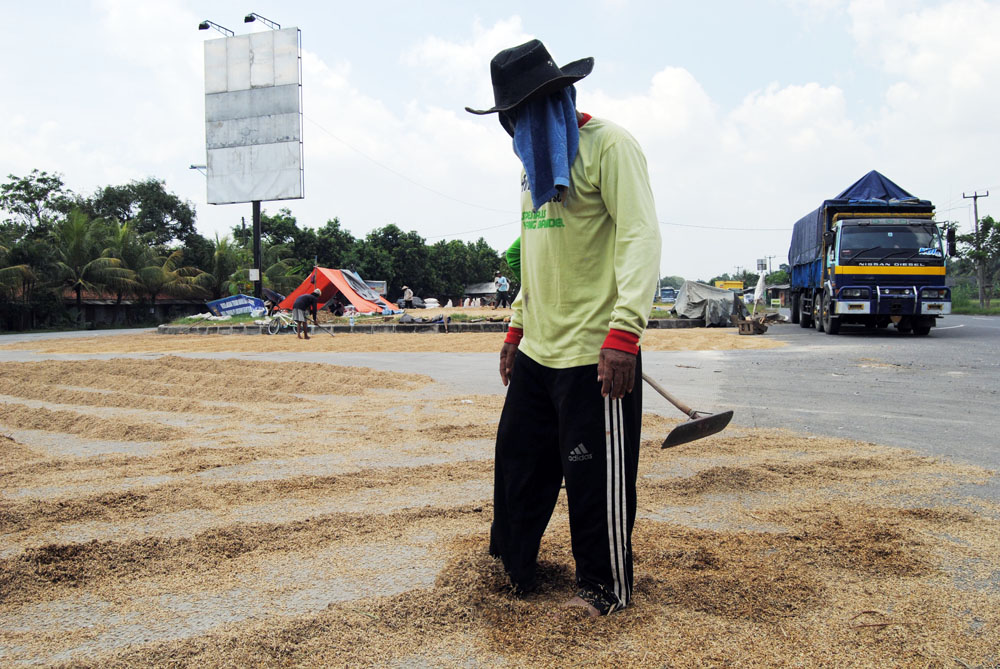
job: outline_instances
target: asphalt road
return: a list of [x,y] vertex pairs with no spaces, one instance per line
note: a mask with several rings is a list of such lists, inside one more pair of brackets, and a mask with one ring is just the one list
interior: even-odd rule
[[[779,349],[725,353],[716,364],[722,383],[716,386],[715,406],[734,409],[734,422],[749,425],[788,428],[797,431],[907,447],[924,454],[945,457],[1000,472],[1000,317],[948,316],[927,336],[900,335],[892,328],[874,332],[845,327],[835,337],[789,324],[772,327],[765,335],[786,341],[789,346]],[[987,484],[954,491],[1000,500],[1000,474]]]
[[722,376],[726,379],[719,391],[719,404],[738,411],[741,423],[791,428],[795,430],[904,446],[928,453],[939,454],[1000,470],[1000,318],[949,316],[927,336],[900,335],[894,328],[872,332],[846,326],[835,337],[793,325],[773,326],[767,334],[790,344],[782,349],[741,352],[724,356]]

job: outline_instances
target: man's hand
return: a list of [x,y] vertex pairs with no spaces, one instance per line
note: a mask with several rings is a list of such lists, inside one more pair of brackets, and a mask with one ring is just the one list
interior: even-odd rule
[[503,385],[507,386],[512,375],[515,357],[518,349],[518,345],[511,343],[504,343],[500,352],[500,363],[499,367],[500,375]]
[[598,381],[602,383],[601,391],[602,397],[610,397],[615,400],[623,398],[625,394],[632,391],[635,380],[635,368],[636,356],[616,349],[604,348],[600,352],[598,367]]

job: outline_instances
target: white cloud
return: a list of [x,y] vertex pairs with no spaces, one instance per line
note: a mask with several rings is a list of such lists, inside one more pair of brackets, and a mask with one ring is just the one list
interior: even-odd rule
[[591,105],[596,113],[612,118],[635,134],[644,138],[676,140],[705,132],[715,125],[717,111],[709,96],[691,74],[683,68],[667,67],[654,75],[647,91],[643,94],[617,99],[602,92],[588,93],[586,80],[580,83],[579,97],[581,106]]
[[[851,6],[852,29],[860,47],[874,55],[888,74],[926,84],[929,88],[959,93],[978,94],[980,89],[995,81],[1000,69],[1000,45],[996,38],[1000,28],[1000,5],[979,0],[959,0],[903,13],[898,7],[882,2],[856,1]],[[894,26],[890,32],[885,29],[887,25]]]
[[846,105],[843,91],[836,87],[822,87],[815,83],[795,85],[780,89],[773,83],[763,92],[755,92],[745,98],[741,104],[729,114],[729,120],[736,126],[748,149],[755,153],[784,154],[804,156],[849,139],[855,130],[845,116]]
[[883,107],[866,128],[871,135],[880,139],[886,156],[901,168],[914,172],[915,186],[908,186],[923,196],[936,198],[941,216],[966,219],[964,212],[948,212],[948,203],[961,203],[960,192],[990,183],[996,171],[988,167],[989,151],[984,149],[1000,145],[995,110],[1000,104],[1000,93],[994,84],[1000,76],[1000,5],[980,0],[956,0],[923,6],[913,2],[871,2],[855,0],[850,7],[852,31],[862,52],[893,80],[885,91]]
[[811,22],[822,20],[835,13],[842,11],[847,6],[847,0],[780,0],[787,6],[796,13],[804,17]]
[[502,50],[527,41],[533,37],[524,30],[520,16],[513,16],[485,29],[477,18],[472,29],[472,39],[462,42],[451,42],[435,36],[428,37],[415,47],[404,53],[401,58],[402,64],[412,69],[414,75],[445,84],[449,88],[460,89],[470,100],[469,106],[476,108],[488,108],[493,106],[493,96],[489,64],[494,55]]

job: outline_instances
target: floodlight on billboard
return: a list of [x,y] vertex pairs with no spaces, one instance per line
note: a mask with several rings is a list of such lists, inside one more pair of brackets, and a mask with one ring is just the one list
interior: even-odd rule
[[304,194],[302,129],[301,50],[301,32],[295,27],[205,41],[205,95],[207,174],[207,201],[211,204],[222,204],[303,198]]

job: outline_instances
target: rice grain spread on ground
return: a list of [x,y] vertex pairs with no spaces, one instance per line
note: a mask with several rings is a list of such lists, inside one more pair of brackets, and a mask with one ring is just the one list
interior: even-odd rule
[[[502,395],[456,395],[427,376],[315,363],[180,357],[169,353],[305,350],[382,350],[495,351],[503,335],[462,335],[347,336],[298,341],[293,337],[124,336],[39,341],[12,347],[44,353],[149,354],[107,359],[41,359],[0,365],[0,664],[117,667],[292,666],[804,666],[997,667],[1000,655],[1000,505],[958,491],[987,480],[993,473],[887,446],[769,430],[732,428],[707,440],[664,451],[658,445],[677,421],[646,414],[634,538],[636,581],[635,606],[598,622],[558,613],[574,582],[563,498],[541,548],[542,589],[523,601],[507,592],[501,568],[486,552],[491,511],[493,439]],[[652,331],[647,346],[710,348],[766,339],[705,331]]]

